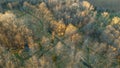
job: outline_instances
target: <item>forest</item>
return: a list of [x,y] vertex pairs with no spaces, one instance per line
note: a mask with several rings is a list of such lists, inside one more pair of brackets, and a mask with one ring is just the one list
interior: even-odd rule
[[120,66],[120,14],[113,10],[107,9],[101,9],[96,6],[94,6],[91,2],[84,0],[0,0],[0,68],[119,68]]

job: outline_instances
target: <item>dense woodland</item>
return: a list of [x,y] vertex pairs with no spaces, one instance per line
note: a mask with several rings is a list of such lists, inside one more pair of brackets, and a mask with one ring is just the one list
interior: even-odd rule
[[114,14],[114,11],[108,10],[97,9],[97,7],[95,7],[87,1],[81,0],[0,0],[0,68],[119,68],[120,66],[120,18],[119,14]]

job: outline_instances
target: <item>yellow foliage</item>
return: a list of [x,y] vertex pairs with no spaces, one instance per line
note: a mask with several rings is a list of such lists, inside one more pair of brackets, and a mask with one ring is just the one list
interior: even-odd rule
[[94,9],[92,5],[87,1],[83,1],[82,4],[82,6],[86,8],[87,9],[91,10]]
[[65,32],[66,28],[66,26],[63,22],[51,21],[51,28],[53,29],[53,33],[54,31],[56,35],[57,34],[59,36],[63,36]]
[[71,24],[70,24],[66,27],[65,34],[65,35],[69,35],[73,34],[77,32],[77,28]]
[[59,28],[56,28],[56,32],[58,35],[59,36],[63,36],[66,28],[65,24],[61,23],[58,23],[57,27]]
[[103,12],[102,15],[104,17],[109,17],[109,13],[107,12]]
[[120,24],[120,18],[118,17],[114,17],[112,20],[111,24],[113,25],[116,24]]

